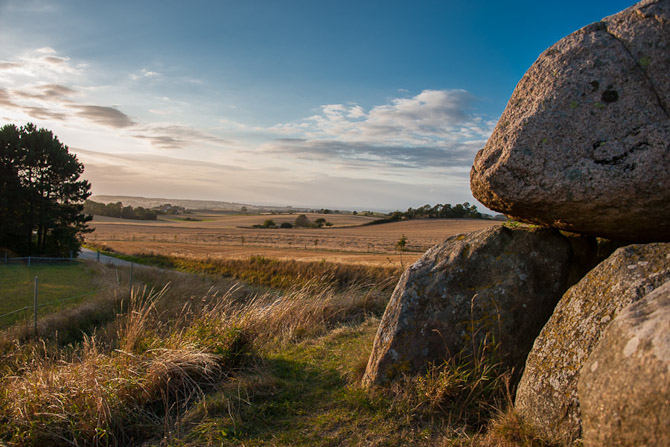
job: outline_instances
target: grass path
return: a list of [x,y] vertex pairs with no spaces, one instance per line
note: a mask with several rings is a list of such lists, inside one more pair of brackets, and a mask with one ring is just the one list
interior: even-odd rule
[[184,418],[183,433],[171,440],[168,444],[178,446],[212,445],[233,446],[373,446],[426,445],[438,435],[434,429],[417,430],[416,424],[411,424],[404,411],[394,411],[391,398],[379,393],[369,393],[358,386],[380,320],[369,319],[361,325],[339,328],[323,337],[285,346],[260,355],[260,366],[243,372],[207,398],[203,403]]

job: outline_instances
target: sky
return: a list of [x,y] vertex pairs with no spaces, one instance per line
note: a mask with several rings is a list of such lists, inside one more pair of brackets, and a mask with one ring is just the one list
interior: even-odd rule
[[476,202],[469,190],[469,173],[475,154],[485,145],[517,82],[542,51],[571,32],[632,5],[632,1],[606,0],[520,1],[270,0],[170,1],[90,1],[0,0],[0,125],[33,123],[51,130],[85,166],[83,177],[91,181],[93,194],[215,200],[261,205],[300,206],[356,210],[401,210],[426,204]]

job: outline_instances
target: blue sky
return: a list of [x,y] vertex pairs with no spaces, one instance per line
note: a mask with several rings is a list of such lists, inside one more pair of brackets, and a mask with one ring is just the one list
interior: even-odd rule
[[52,130],[86,166],[84,177],[91,181],[94,193],[230,201],[260,204],[391,210],[437,203],[475,202],[469,191],[468,174],[475,152],[483,146],[519,79],[543,50],[570,32],[634,4],[629,1],[382,1],[148,1],[58,1],[0,0],[0,124],[32,122]]

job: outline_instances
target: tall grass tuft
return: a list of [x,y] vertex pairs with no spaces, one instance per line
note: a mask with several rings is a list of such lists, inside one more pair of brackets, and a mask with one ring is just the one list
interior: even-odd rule
[[165,289],[157,293],[151,291],[132,296],[127,314],[121,317],[115,344],[111,345],[98,341],[95,336],[85,336],[79,347],[68,350],[49,349],[46,343],[35,344],[29,360],[19,374],[4,376],[1,383],[0,399],[1,419],[0,438],[16,445],[38,445],[46,442],[52,445],[111,445],[124,444],[153,435],[160,430],[165,419],[202,392],[200,387],[218,380],[222,375],[222,366],[217,356],[185,337],[181,331],[167,331],[157,322],[154,303],[165,293]]
[[[482,432],[499,412],[508,405],[510,371],[503,368],[502,363],[497,360],[494,353],[495,345],[482,344],[482,348],[474,353],[465,350],[441,363],[430,365],[425,373],[415,376],[405,376],[391,386],[387,392],[391,393],[394,404],[398,410],[405,413],[418,423],[443,425],[445,429],[463,433]],[[370,392],[382,392],[374,389]]]

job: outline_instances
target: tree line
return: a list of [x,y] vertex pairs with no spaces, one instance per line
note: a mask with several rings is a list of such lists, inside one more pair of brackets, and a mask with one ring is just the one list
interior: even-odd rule
[[254,228],[264,228],[271,229],[280,228],[284,229],[297,228],[321,228],[325,226],[331,227],[333,224],[324,218],[318,218],[312,223],[307,216],[303,214],[301,214],[295,219],[294,223],[286,222],[281,223],[279,226],[272,220],[270,219],[265,220],[262,224],[253,225]]
[[140,207],[134,208],[131,206],[123,206],[122,202],[104,204],[89,200],[86,200],[83,208],[83,212],[88,214],[126,219],[147,220],[157,220],[157,212],[153,210]]
[[79,251],[83,233],[92,231],[86,225],[91,218],[82,213],[84,199],[90,196],[90,182],[78,179],[84,170],[84,166],[52,132],[29,123],[24,126],[6,125],[0,128],[0,249],[21,256],[68,256]]
[[477,210],[475,205],[470,205],[468,201],[463,203],[452,206],[451,204],[437,204],[433,206],[427,204],[416,209],[410,207],[405,213],[400,213],[402,218],[410,219],[421,218],[482,218],[482,215]]
[[479,212],[478,212],[475,205],[470,205],[469,202],[453,205],[449,204],[437,204],[433,206],[427,204],[421,207],[415,209],[410,207],[406,212],[396,211],[386,214],[386,217],[370,222],[364,225],[372,225],[412,219],[427,218],[471,218],[480,219],[485,217]]

